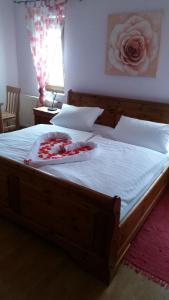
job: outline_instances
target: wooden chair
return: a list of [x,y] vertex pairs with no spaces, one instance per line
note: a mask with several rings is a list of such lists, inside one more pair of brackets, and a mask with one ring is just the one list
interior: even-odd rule
[[6,107],[5,111],[1,111],[1,104],[3,103],[0,103],[0,132],[4,132],[18,129],[19,127],[19,111],[20,93],[21,89],[19,88],[8,86],[6,91],[7,95],[6,103]]

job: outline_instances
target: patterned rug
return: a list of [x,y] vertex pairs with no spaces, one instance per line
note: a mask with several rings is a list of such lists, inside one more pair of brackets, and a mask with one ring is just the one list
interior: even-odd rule
[[159,202],[150,215],[133,242],[124,260],[125,264],[133,268],[138,272],[141,273],[150,279],[151,279],[162,286],[169,288],[169,186],[165,191],[161,198]]

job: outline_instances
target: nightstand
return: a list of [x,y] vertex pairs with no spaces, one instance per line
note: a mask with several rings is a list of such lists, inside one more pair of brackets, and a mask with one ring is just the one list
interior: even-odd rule
[[49,124],[50,119],[60,112],[60,109],[58,109],[54,111],[52,111],[48,110],[48,107],[42,106],[43,107],[38,107],[33,109],[34,115],[35,125],[38,124]]

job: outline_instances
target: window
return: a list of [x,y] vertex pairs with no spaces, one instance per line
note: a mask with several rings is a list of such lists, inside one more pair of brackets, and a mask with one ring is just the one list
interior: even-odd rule
[[47,52],[47,59],[48,79],[48,83],[46,89],[49,90],[53,90],[63,92],[64,88],[64,80],[63,63],[63,59],[62,38],[62,31],[61,26],[57,25],[59,26],[55,28],[51,28],[48,30],[47,43],[48,47]]

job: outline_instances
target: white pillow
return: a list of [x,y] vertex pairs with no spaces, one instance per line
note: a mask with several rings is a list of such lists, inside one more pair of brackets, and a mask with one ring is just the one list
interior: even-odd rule
[[111,127],[98,124],[94,124],[92,128],[93,133],[97,135],[99,135],[105,138],[113,139],[113,132],[114,128]]
[[121,116],[120,120],[113,131],[112,138],[119,141],[144,147],[163,153],[165,153],[169,151],[169,125],[165,124],[147,121]]
[[68,128],[75,129],[83,131],[92,131],[92,127],[96,119],[102,114],[103,111],[104,110],[98,107],[79,107],[71,105],[65,104],[63,104],[62,108],[59,114],[53,117],[50,121],[52,124]]

